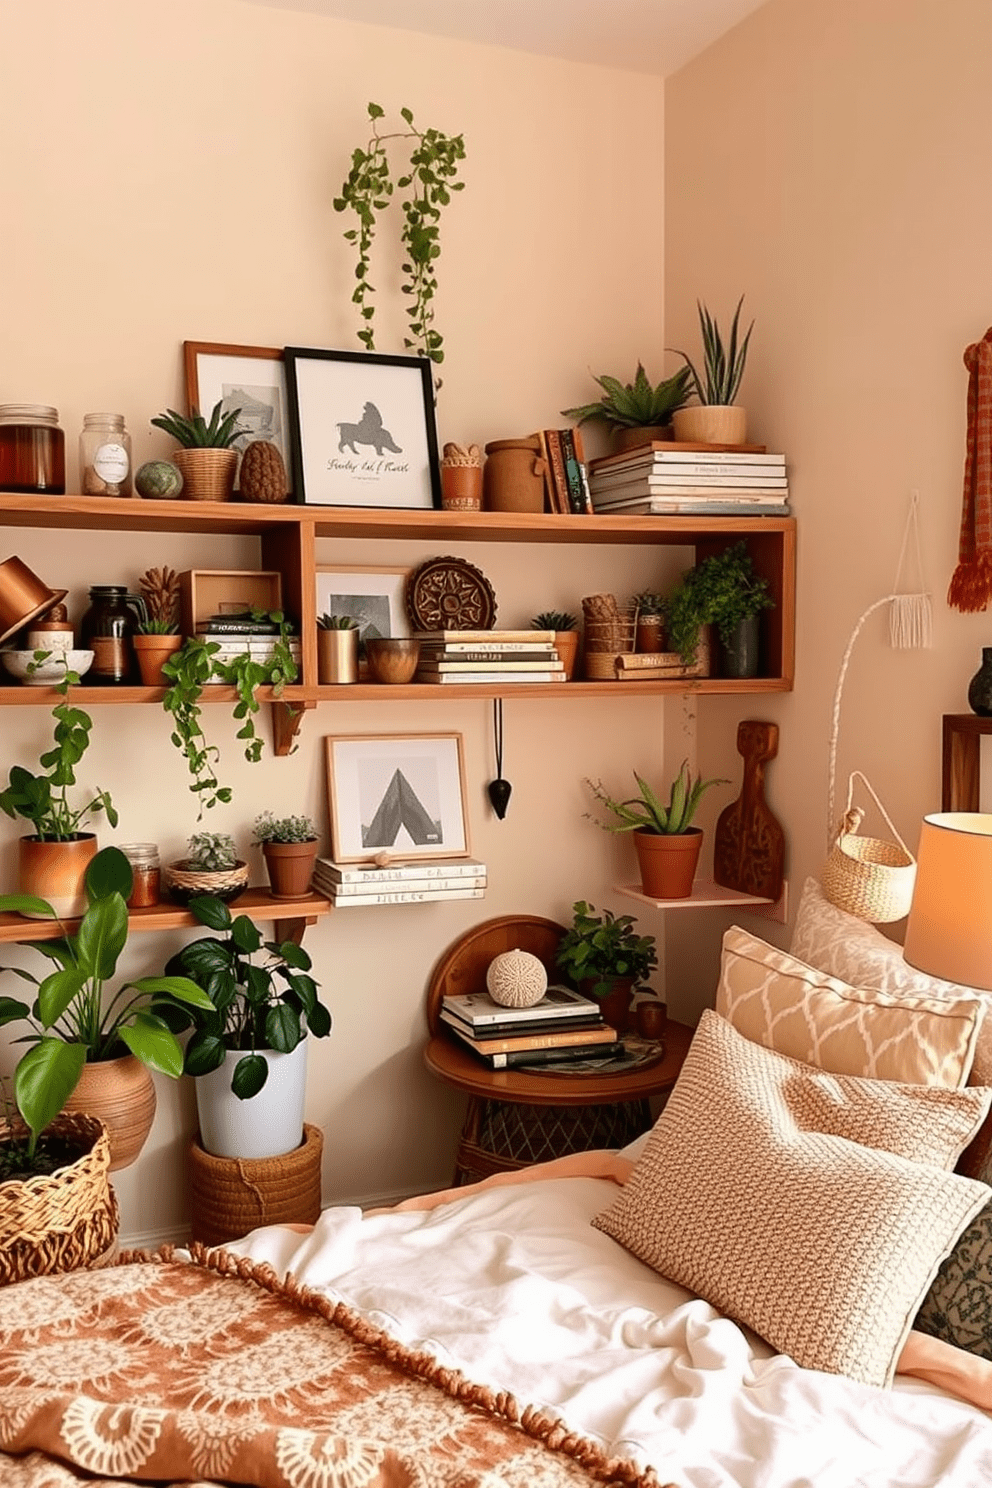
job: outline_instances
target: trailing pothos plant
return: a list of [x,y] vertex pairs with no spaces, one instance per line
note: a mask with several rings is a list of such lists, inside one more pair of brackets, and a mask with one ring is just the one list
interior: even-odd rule
[[[404,337],[404,347],[438,365],[443,361],[442,336],[434,327],[434,298],[437,287],[435,264],[440,254],[439,229],[442,208],[450,203],[452,192],[463,190],[464,183],[456,180],[459,162],[465,158],[463,135],[448,136],[435,129],[418,130],[409,107],[399,111],[407,128],[380,134],[380,121],[386,117],[380,105],[370,102],[367,109],[373,131],[366,147],[353,150],[351,168],[333,205],[337,212],[355,211],[359,225],[345,232],[346,241],[357,244],[356,285],[352,297],[363,323],[357,337],[369,351],[374,350],[374,288],[369,278],[372,245],[377,225],[377,214],[385,210],[396,190],[409,192],[402,200],[401,248],[403,252],[401,292],[408,297],[407,314],[410,334]],[[409,169],[394,182],[391,175],[387,146],[395,141],[410,142]]]

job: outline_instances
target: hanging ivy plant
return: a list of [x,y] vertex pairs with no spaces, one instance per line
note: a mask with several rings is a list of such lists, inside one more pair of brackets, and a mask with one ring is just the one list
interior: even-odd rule
[[[374,351],[374,288],[369,279],[371,250],[377,225],[377,215],[387,208],[396,190],[409,193],[402,200],[403,224],[400,237],[403,254],[401,292],[408,297],[407,314],[410,334],[404,337],[405,348],[440,365],[444,357],[441,334],[434,328],[434,297],[437,287],[435,264],[440,254],[439,229],[442,208],[449,204],[452,192],[463,190],[464,183],[456,180],[459,162],[465,158],[463,135],[448,136],[434,129],[418,130],[410,108],[399,110],[407,129],[380,134],[380,121],[386,117],[381,106],[370,102],[367,109],[373,132],[366,147],[354,149],[350,171],[333,205],[336,211],[354,210],[359,225],[344,232],[345,239],[358,245],[357,282],[352,298],[363,322],[357,337],[369,351]],[[397,141],[410,142],[409,169],[394,182],[391,174],[387,146]]]

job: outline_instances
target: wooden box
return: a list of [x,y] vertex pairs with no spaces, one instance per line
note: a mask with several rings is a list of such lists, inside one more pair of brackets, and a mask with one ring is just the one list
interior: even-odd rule
[[212,616],[258,608],[268,611],[282,609],[282,575],[277,571],[213,570],[187,570],[180,574],[181,597],[180,610],[180,624],[184,635],[194,635],[198,624]]

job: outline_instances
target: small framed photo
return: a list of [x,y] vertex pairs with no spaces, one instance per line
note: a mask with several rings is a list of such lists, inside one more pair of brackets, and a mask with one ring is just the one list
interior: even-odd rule
[[333,859],[345,863],[372,861],[382,854],[403,862],[469,855],[462,734],[448,734],[392,736],[334,736],[326,738],[328,795]]
[[292,447],[292,484],[295,500],[307,504],[353,507],[432,508],[441,506],[438,451],[430,361],[426,358],[286,347],[284,352]]
[[197,410],[207,417],[219,401],[224,412],[240,407],[239,432],[234,446],[241,452],[254,440],[267,440],[278,448],[291,480],[291,452],[285,366],[281,349],[185,341],[184,346],[186,392],[189,411]]
[[316,572],[316,615],[347,616],[354,621],[359,633],[360,649],[368,638],[409,637],[410,629],[404,601],[405,589],[410,570],[404,567],[384,567],[373,569],[361,566],[333,565],[318,565]]

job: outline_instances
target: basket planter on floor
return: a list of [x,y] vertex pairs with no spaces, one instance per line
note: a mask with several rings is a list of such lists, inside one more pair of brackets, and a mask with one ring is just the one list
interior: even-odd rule
[[220,1158],[206,1152],[198,1138],[190,1146],[189,1183],[191,1238],[211,1246],[238,1239],[259,1226],[277,1224],[314,1224],[319,1217],[321,1205],[321,1165],[323,1137],[319,1128],[306,1123],[301,1144],[292,1151],[274,1158],[250,1160]]

